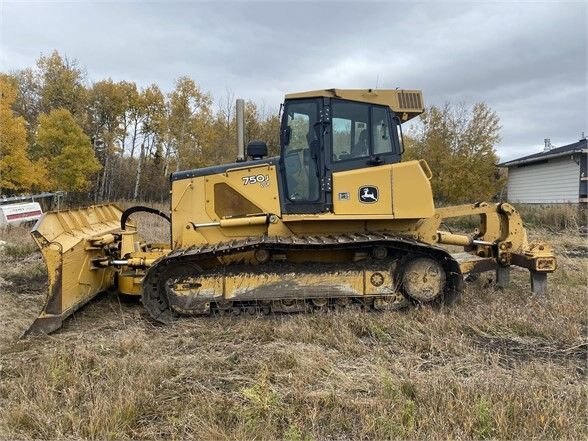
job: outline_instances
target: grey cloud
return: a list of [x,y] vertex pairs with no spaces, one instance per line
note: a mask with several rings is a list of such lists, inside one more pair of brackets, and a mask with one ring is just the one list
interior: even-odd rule
[[277,108],[285,92],[328,87],[398,87],[423,89],[428,104],[486,101],[501,116],[503,141],[497,150],[506,159],[541,148],[543,137],[550,137],[558,144],[575,141],[582,130],[587,130],[587,3],[476,3],[333,2],[145,3],[53,3],[4,3],[1,51],[2,70],[16,69],[32,65],[39,54],[56,49],[86,65],[91,81],[107,77],[131,80],[143,85],[155,82],[169,91],[178,75],[189,75],[220,101],[228,88],[236,94]]

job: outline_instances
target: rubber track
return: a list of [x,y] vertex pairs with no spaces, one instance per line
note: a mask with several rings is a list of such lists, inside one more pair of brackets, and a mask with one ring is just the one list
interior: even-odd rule
[[[420,242],[412,238],[382,233],[357,233],[355,234],[298,236],[283,237],[279,236],[264,236],[235,240],[200,246],[178,249],[159,259],[149,268],[143,281],[142,301],[145,307],[154,319],[163,323],[169,323],[177,318],[177,314],[171,310],[165,293],[160,291],[161,277],[167,268],[174,265],[193,264],[197,265],[202,260],[255,250],[261,248],[271,251],[308,250],[342,250],[347,249],[364,250],[378,246],[382,246],[405,252],[410,255],[427,256],[440,261],[447,274],[447,283],[444,297],[451,300],[463,290],[463,280],[458,264],[445,249]],[[219,264],[219,269],[224,266]]]

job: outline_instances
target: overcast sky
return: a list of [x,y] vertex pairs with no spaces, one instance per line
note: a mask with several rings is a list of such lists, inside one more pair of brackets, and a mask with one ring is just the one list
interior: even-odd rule
[[427,104],[486,102],[499,114],[502,126],[499,154],[503,160],[542,150],[544,137],[557,146],[577,141],[584,130],[588,133],[587,2],[352,2],[213,2],[49,1],[41,2],[0,0],[0,70],[5,72],[32,66],[40,54],[48,54],[55,49],[86,66],[89,82],[107,78],[133,81],[142,86],[155,82],[165,90],[170,90],[177,76],[188,75],[219,101],[231,90],[236,96],[254,100],[270,109],[277,109],[285,93],[322,88],[367,88],[371,87],[423,89]]

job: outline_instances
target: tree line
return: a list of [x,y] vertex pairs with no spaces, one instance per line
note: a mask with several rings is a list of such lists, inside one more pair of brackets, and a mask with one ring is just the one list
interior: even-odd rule
[[501,197],[501,192],[507,176],[497,167],[498,159],[495,147],[500,141],[500,123],[498,115],[484,103],[477,103],[471,106],[461,103],[452,105],[447,103],[442,106],[430,106],[419,118],[419,122],[405,138],[406,151],[405,159],[425,159],[434,173],[431,182],[437,203],[448,204],[495,200]]
[[[202,90],[192,78],[184,76],[177,79],[173,90],[166,94],[157,84],[139,88],[134,82],[105,79],[89,85],[85,71],[76,60],[71,60],[55,51],[51,55],[39,57],[35,66],[8,74],[0,74],[0,191],[2,195],[49,190],[64,190],[75,194],[80,199],[100,201],[124,199],[145,200],[163,200],[167,198],[169,187],[168,176],[170,172],[233,161],[236,157],[236,122],[233,95],[229,91],[221,102],[214,103],[212,95]],[[245,106],[245,140],[264,139],[272,155],[278,152],[279,122],[277,112],[269,112],[263,107],[249,100]]]
[[[0,73],[0,194],[7,195],[41,191],[64,190],[81,202],[125,199],[155,201],[167,200],[169,188],[168,176],[170,172],[230,162],[236,158],[236,121],[234,95],[229,92],[216,103],[211,94],[202,90],[191,77],[178,77],[172,90],[166,93],[156,84],[139,88],[134,82],[106,79],[89,84],[85,70],[78,62],[54,51],[51,55],[41,55],[33,67],[10,73]],[[430,106],[404,136],[406,148],[405,159],[426,159],[433,171],[433,187],[436,199],[443,203],[490,199],[498,193],[503,181],[497,170],[496,144],[500,141],[498,115],[483,102],[470,107],[460,105]],[[270,154],[279,152],[279,115],[249,100],[245,107],[245,141],[261,139],[267,142]]]

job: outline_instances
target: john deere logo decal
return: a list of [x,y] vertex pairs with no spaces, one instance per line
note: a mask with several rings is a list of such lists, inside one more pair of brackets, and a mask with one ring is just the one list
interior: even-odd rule
[[359,201],[363,203],[374,203],[378,201],[378,188],[374,186],[362,186],[359,190]]

